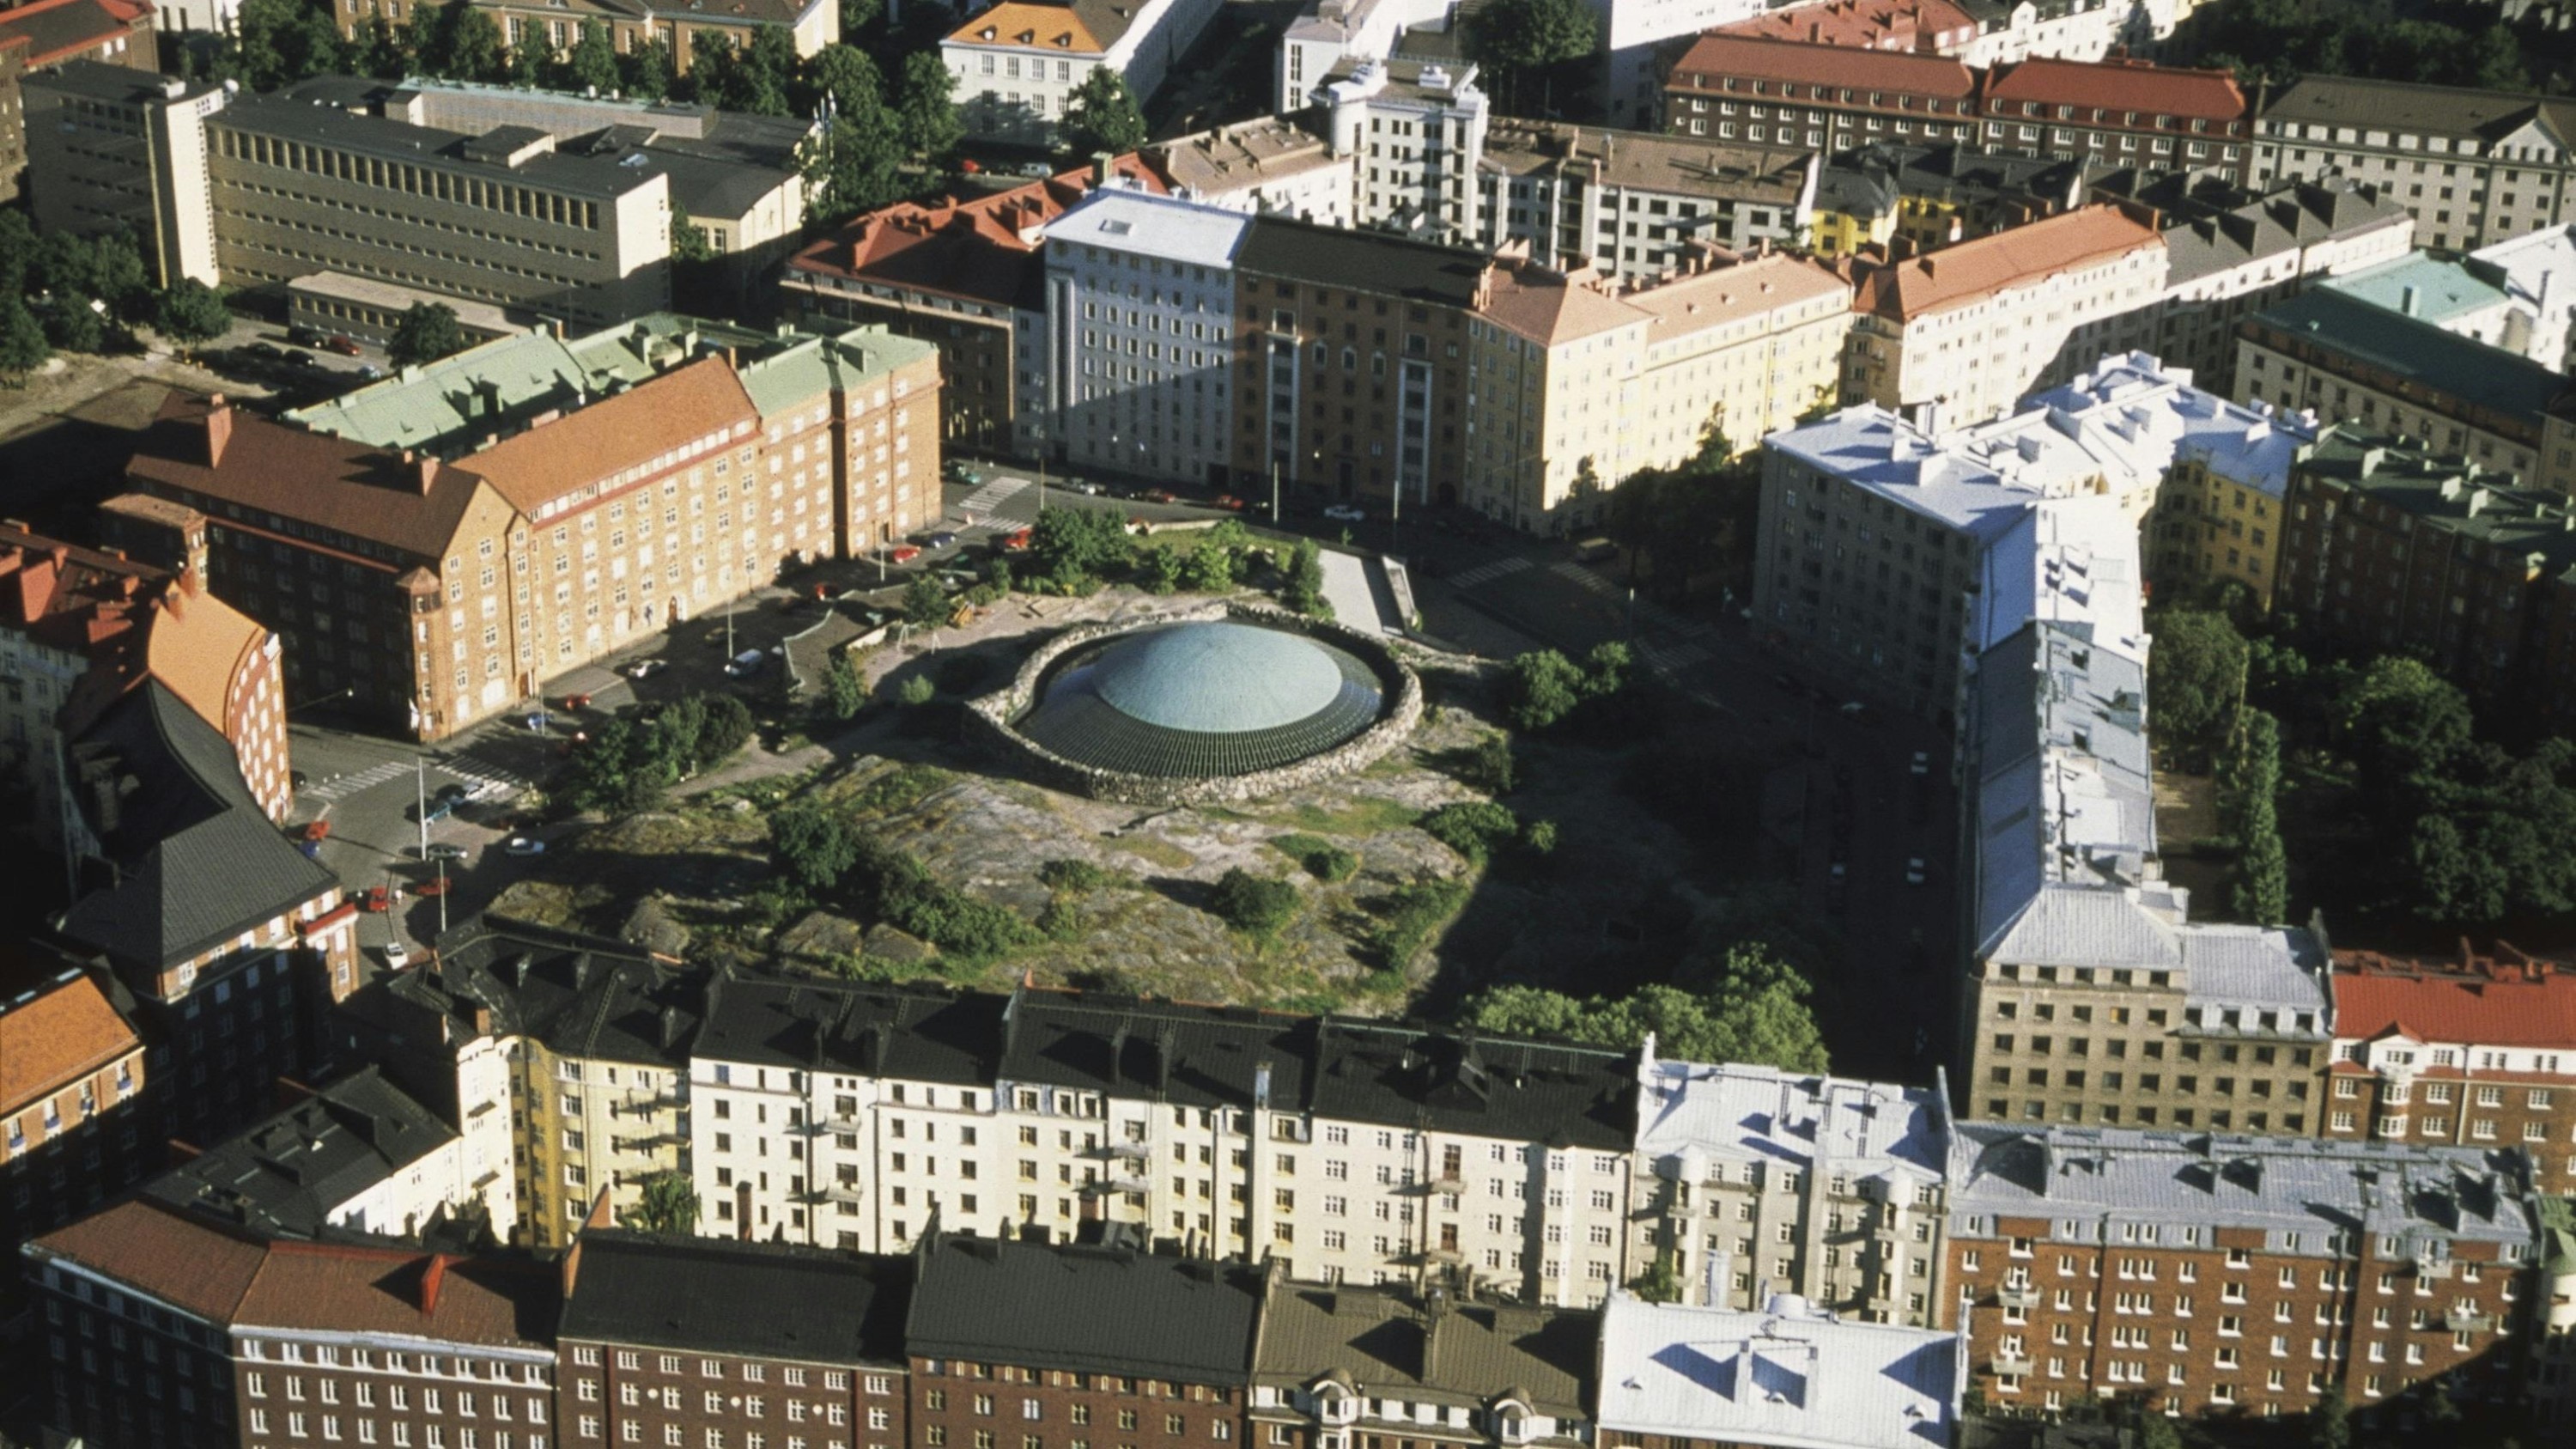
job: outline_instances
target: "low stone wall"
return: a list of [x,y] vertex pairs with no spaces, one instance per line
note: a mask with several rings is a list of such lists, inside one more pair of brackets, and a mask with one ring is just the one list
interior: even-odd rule
[[[1246,601],[1228,601],[1177,611],[1143,623],[1075,625],[1031,652],[1007,686],[969,702],[967,716],[995,747],[1026,762],[1038,782],[1074,794],[1133,805],[1160,806],[1248,801],[1306,787],[1365,768],[1401,743],[1419,722],[1424,702],[1420,679],[1383,638],[1333,621],[1317,620]],[[1163,777],[1097,769],[1060,756],[1018,732],[1011,723],[1030,707],[1052,663],[1070,650],[1102,638],[1165,624],[1233,619],[1292,630],[1328,641],[1371,665],[1391,703],[1374,725],[1341,745],[1277,769],[1217,777]]]

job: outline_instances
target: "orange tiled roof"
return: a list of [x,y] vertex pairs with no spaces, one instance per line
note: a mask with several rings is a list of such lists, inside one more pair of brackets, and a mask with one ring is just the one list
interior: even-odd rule
[[7,1116],[140,1048],[139,1038],[89,976],[70,970],[21,996],[0,1001],[0,1116]]
[[1107,48],[1072,7],[1025,3],[1015,0],[1007,1],[978,13],[944,38],[949,43],[1031,47],[1069,54],[1105,55]]
[[41,1255],[50,1253],[135,1287],[177,1307],[216,1322],[229,1322],[266,1256],[260,1245],[146,1200],[132,1198],[36,1240],[31,1246]]
[[1630,326],[1642,326],[1650,319],[1643,313],[1610,295],[1589,267],[1570,275],[1528,263],[1499,263],[1487,269],[1476,310],[1493,321],[1545,346]]
[[2568,965],[2525,956],[2508,946],[2499,946],[2497,959],[2466,955],[2462,962],[2386,957],[2375,953],[2337,952],[2332,982],[2337,1037],[2367,1041],[2396,1030],[2416,1040],[2507,1047],[2576,1047],[2576,972]]
[[120,695],[149,678],[158,678],[198,715],[229,734],[230,688],[241,662],[267,638],[262,626],[189,581],[115,553],[80,548],[17,528],[0,524],[0,627],[32,635],[54,647],[86,655],[92,663],[65,710],[64,730],[74,736]]
[[2161,234],[2114,206],[2095,204],[1903,261],[1871,265],[1861,278],[1854,308],[1901,321],[1982,299],[2006,288],[2108,260],[2143,247],[2162,247]]
[[1950,0],[1831,0],[1827,3],[1774,12],[1716,28],[1713,34],[1877,50],[1941,53],[1945,47],[1965,45],[1977,35],[1977,21]]
[[[1035,245],[1025,237],[1074,206],[1095,184],[1090,168],[1080,168],[968,202],[926,206],[905,202],[859,217],[832,236],[810,245],[789,263],[795,271],[873,281],[946,297],[1007,307],[1034,300],[1039,281]],[[1115,175],[1156,195],[1170,192],[1171,180],[1144,156],[1130,152],[1111,163]]]
[[1728,76],[1857,91],[1893,91],[1970,100],[1976,92],[1976,74],[1961,61],[1937,56],[1851,49],[1713,32],[1700,37],[1673,68],[1666,85],[1673,88],[1690,88],[1693,76],[1721,77]]
[[731,365],[722,357],[705,357],[463,457],[453,465],[484,479],[515,507],[534,518],[539,507],[632,462],[670,452],[709,434],[729,435],[738,424],[758,425],[758,412]]
[[2095,110],[2113,113],[2137,112],[2143,122],[2158,114],[2232,121],[2243,118],[2249,106],[2231,71],[2164,67],[2140,60],[2075,61],[2051,58],[2025,60],[1995,67],[1986,74],[1981,96],[1986,103],[2031,101],[2075,107],[2079,120]]

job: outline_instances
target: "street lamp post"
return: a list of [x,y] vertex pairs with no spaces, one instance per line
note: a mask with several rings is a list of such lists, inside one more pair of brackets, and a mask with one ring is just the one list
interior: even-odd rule
[[427,858],[427,833],[428,819],[426,807],[425,778],[425,757],[416,754],[416,787],[419,846],[420,858]]

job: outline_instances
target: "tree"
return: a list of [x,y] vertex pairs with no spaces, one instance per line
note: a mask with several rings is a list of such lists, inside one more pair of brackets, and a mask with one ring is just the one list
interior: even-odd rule
[[792,114],[791,91],[799,70],[793,37],[785,25],[765,24],[756,29],[748,46],[736,47],[730,40],[702,33],[696,38],[691,71],[699,102],[721,109],[776,116]]
[[507,76],[510,84],[531,89],[543,88],[560,68],[559,60],[548,41],[532,28],[523,33],[522,43],[508,49]]
[[1506,1034],[1551,1036],[1616,1048],[1636,1047],[1651,1033],[1660,1057],[1697,1062],[1752,1062],[1800,1072],[1824,1072],[1828,1061],[1820,1033],[1804,1001],[1813,989],[1803,976],[1758,943],[1740,943],[1727,951],[1708,990],[1697,992],[1663,984],[1646,985],[1627,998],[1574,998],[1528,985],[1494,988],[1469,999],[1463,1019],[1475,1029]]
[[255,90],[272,90],[296,80],[342,68],[344,47],[328,7],[299,0],[244,0],[237,10],[233,33],[220,41],[216,70]]
[[2348,1403],[2338,1385],[2329,1389],[2307,1416],[2307,1449],[2350,1449],[2352,1438]]
[[353,72],[376,79],[400,80],[411,68],[411,58],[405,43],[405,32],[399,32],[380,14],[371,17],[361,33],[349,46],[345,62]]
[[1519,87],[1523,74],[1593,53],[1601,41],[1595,15],[1579,0],[1493,0],[1468,17],[1465,39],[1469,56],[1506,79],[1506,110],[1517,111]]
[[1069,96],[1058,128],[1061,144],[1079,158],[1099,154],[1124,155],[1144,144],[1149,134],[1139,107],[1122,74],[1103,65],[1096,68]]
[[103,349],[106,337],[103,321],[90,298],[76,292],[55,294],[43,321],[44,329],[51,346],[62,351],[95,354]]
[[2135,1449],[2184,1449],[2184,1440],[2172,1419],[2152,1408],[2141,1410]]
[[565,78],[573,88],[604,95],[620,89],[620,67],[610,28],[600,21],[586,21],[564,61]]
[[835,654],[826,665],[824,677],[826,707],[833,718],[844,721],[854,718],[864,706],[866,693],[864,677],[845,654]]
[[2222,799],[2227,809],[2239,851],[2232,903],[2237,915],[2258,925],[2273,926],[2283,923],[2288,911],[2286,850],[2278,826],[2276,801],[2279,778],[2279,731],[2276,719],[2259,709],[2240,710],[2236,744],[2231,752]]
[[884,14],[885,0],[839,0],[840,35],[845,42],[875,26]]
[[951,615],[953,608],[948,591],[936,580],[926,574],[914,578],[907,586],[902,597],[901,612],[908,622],[921,627],[935,627],[946,622]]
[[446,74],[448,13],[445,6],[416,0],[409,18],[403,22],[399,32],[401,50],[408,59],[406,69],[433,76]]
[[1195,592],[1218,593],[1232,590],[1236,584],[1233,553],[1211,537],[1205,539],[1188,554],[1184,569],[1186,587]]
[[1547,649],[1517,655],[1508,665],[1504,683],[1504,710],[1513,727],[1524,732],[1548,729],[1569,715],[1581,701],[1584,680],[1582,670],[1557,650]]
[[497,21],[486,11],[465,0],[448,0],[440,24],[440,50],[444,63],[440,73],[451,79],[497,83],[506,80],[510,73],[504,37]]
[[153,325],[165,337],[184,342],[203,342],[221,336],[229,329],[232,320],[221,293],[192,278],[181,277],[160,294]]
[[680,262],[699,263],[712,260],[716,255],[705,228],[696,224],[683,207],[674,201],[672,209],[670,253],[673,259]]
[[808,137],[799,149],[798,168],[809,184],[808,219],[820,223],[836,222],[887,205],[904,194],[899,168],[899,144],[894,116],[880,103],[851,112],[837,112],[819,134]]
[[701,1207],[688,1174],[672,1171],[653,1175],[642,1180],[637,1204],[627,1216],[627,1226],[639,1231],[677,1235],[693,1234]]
[[1043,572],[1060,580],[1079,575],[1098,577],[1124,569],[1135,554],[1135,545],[1117,514],[1108,510],[1042,507],[1033,526],[1029,554]]
[[844,115],[878,109],[884,104],[882,76],[872,56],[850,44],[834,44],[823,47],[805,65],[801,87],[808,106],[820,101],[829,101],[835,114]]
[[620,59],[621,87],[625,94],[638,100],[659,101],[667,98],[675,87],[677,78],[675,60],[669,45],[656,33]]
[[2225,740],[2237,705],[2242,696],[2248,657],[2247,642],[2223,612],[2177,609],[2165,611],[2154,621],[2148,696],[2154,702],[2159,738],[2197,763],[2208,762]]
[[1293,882],[1260,876],[1235,866],[1224,873],[1212,891],[1208,909],[1233,928],[1260,939],[1268,939],[1294,918],[1303,899]]
[[773,858],[782,870],[810,892],[834,888],[859,858],[858,840],[840,813],[820,806],[802,805],[780,810],[769,818],[769,833]]
[[0,376],[19,378],[43,365],[51,355],[42,327],[17,295],[0,295]]
[[915,156],[934,160],[950,153],[964,136],[954,101],[955,77],[936,51],[916,51],[905,58],[900,75],[899,130],[905,149]]
[[1331,608],[1322,591],[1323,579],[1319,545],[1312,538],[1299,538],[1292,547],[1283,572],[1281,603],[1290,610],[1303,615],[1331,618]]
[[444,304],[423,302],[414,304],[401,318],[387,344],[388,358],[399,366],[416,365],[435,361],[463,350],[466,344],[455,311]]

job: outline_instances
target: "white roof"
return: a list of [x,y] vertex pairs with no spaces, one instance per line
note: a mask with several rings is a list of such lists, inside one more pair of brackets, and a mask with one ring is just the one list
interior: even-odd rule
[[[2312,932],[2301,930],[2209,923],[2187,926],[2181,934],[2184,965],[2189,974],[2187,1001],[2208,1010],[2241,1009],[2249,1013],[2278,1012],[2274,1031],[2296,1032],[2298,1013],[2311,1013],[2309,1035],[2322,1036],[2327,1010],[2324,951]],[[2251,1017],[2238,1023],[2242,1030],[2261,1030],[2259,1018]],[[2214,1020],[2205,1024],[2216,1028],[2226,1023]]]
[[[1247,215],[1202,203],[1121,188],[1107,187],[1095,190],[1043,229],[1048,243],[1094,246],[1186,264],[1229,269],[1251,222]],[[1060,258],[1055,245],[1048,248],[1051,264]]]
[[1787,1449],[1946,1449],[1951,1444],[1967,1367],[1966,1349],[1955,1332],[1836,1320],[1785,1294],[1763,1312],[1646,1303],[1614,1291],[1603,1312],[1598,1424],[1605,1430]]
[[1937,1090],[1784,1072],[1767,1066],[1693,1063],[1655,1058],[1650,1041],[1640,1060],[1637,1147],[1667,1179],[1700,1180],[1710,1162],[1764,1161],[1850,1174],[1855,1179],[1882,1176],[1913,1182],[1932,1182],[1944,1169],[1948,1123],[1946,1107]]
[[2139,491],[2139,512],[2177,459],[2198,462],[2211,473],[2278,499],[2285,496],[2289,472],[2301,446],[2314,442],[2318,426],[2313,414],[2277,412],[2267,404],[2241,405],[2193,386],[2190,369],[2166,368],[2149,353],[2107,354],[2094,369],[2066,385],[2032,395],[2025,405],[2044,410],[2052,426],[2082,440],[2085,448],[2125,477],[2124,487]]

